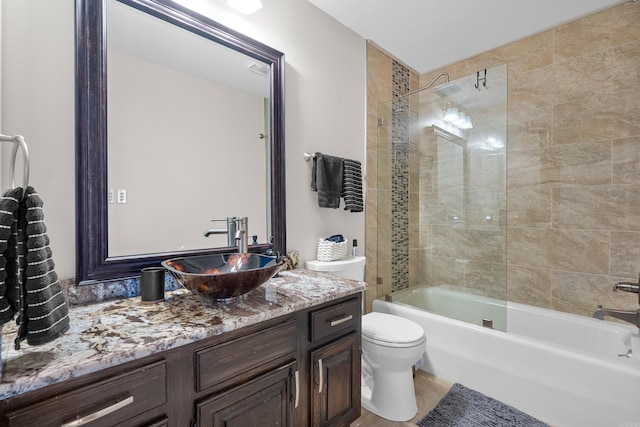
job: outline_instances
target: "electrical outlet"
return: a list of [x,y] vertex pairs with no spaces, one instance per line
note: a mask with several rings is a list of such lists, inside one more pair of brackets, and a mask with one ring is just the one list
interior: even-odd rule
[[108,204],[113,204],[114,202],[114,191],[113,189],[109,189],[107,198],[108,200]]
[[127,202],[127,190],[125,189],[118,189],[117,192],[117,203],[120,204],[126,204]]

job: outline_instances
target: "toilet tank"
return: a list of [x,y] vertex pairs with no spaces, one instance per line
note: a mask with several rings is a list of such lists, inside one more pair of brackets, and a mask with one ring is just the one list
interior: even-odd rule
[[357,257],[351,257],[340,260],[327,262],[314,260],[305,262],[305,267],[310,270],[328,273],[338,277],[360,281],[364,281],[364,276],[366,261],[366,257],[362,256]]

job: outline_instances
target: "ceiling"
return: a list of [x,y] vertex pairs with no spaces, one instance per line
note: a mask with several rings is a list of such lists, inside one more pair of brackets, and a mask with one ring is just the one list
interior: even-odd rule
[[307,0],[364,38],[371,41],[420,73],[432,71],[461,60],[537,33],[595,12],[630,0],[537,0],[533,1],[511,0]]

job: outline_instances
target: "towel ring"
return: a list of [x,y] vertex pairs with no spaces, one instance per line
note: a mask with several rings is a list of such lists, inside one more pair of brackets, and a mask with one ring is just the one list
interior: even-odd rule
[[[24,137],[20,135],[12,136],[0,135],[0,141],[9,142],[14,142],[11,155],[10,172],[12,179],[12,187],[16,189],[15,176],[15,168],[18,149],[22,147],[24,165],[23,166],[23,187],[25,191],[29,183],[30,167],[28,148]],[[23,193],[23,199],[25,194]]]

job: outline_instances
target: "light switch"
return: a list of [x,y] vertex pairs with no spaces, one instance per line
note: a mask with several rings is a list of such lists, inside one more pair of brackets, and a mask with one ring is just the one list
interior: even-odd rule
[[118,189],[117,192],[117,203],[120,204],[126,204],[127,202],[127,190],[125,189]]

